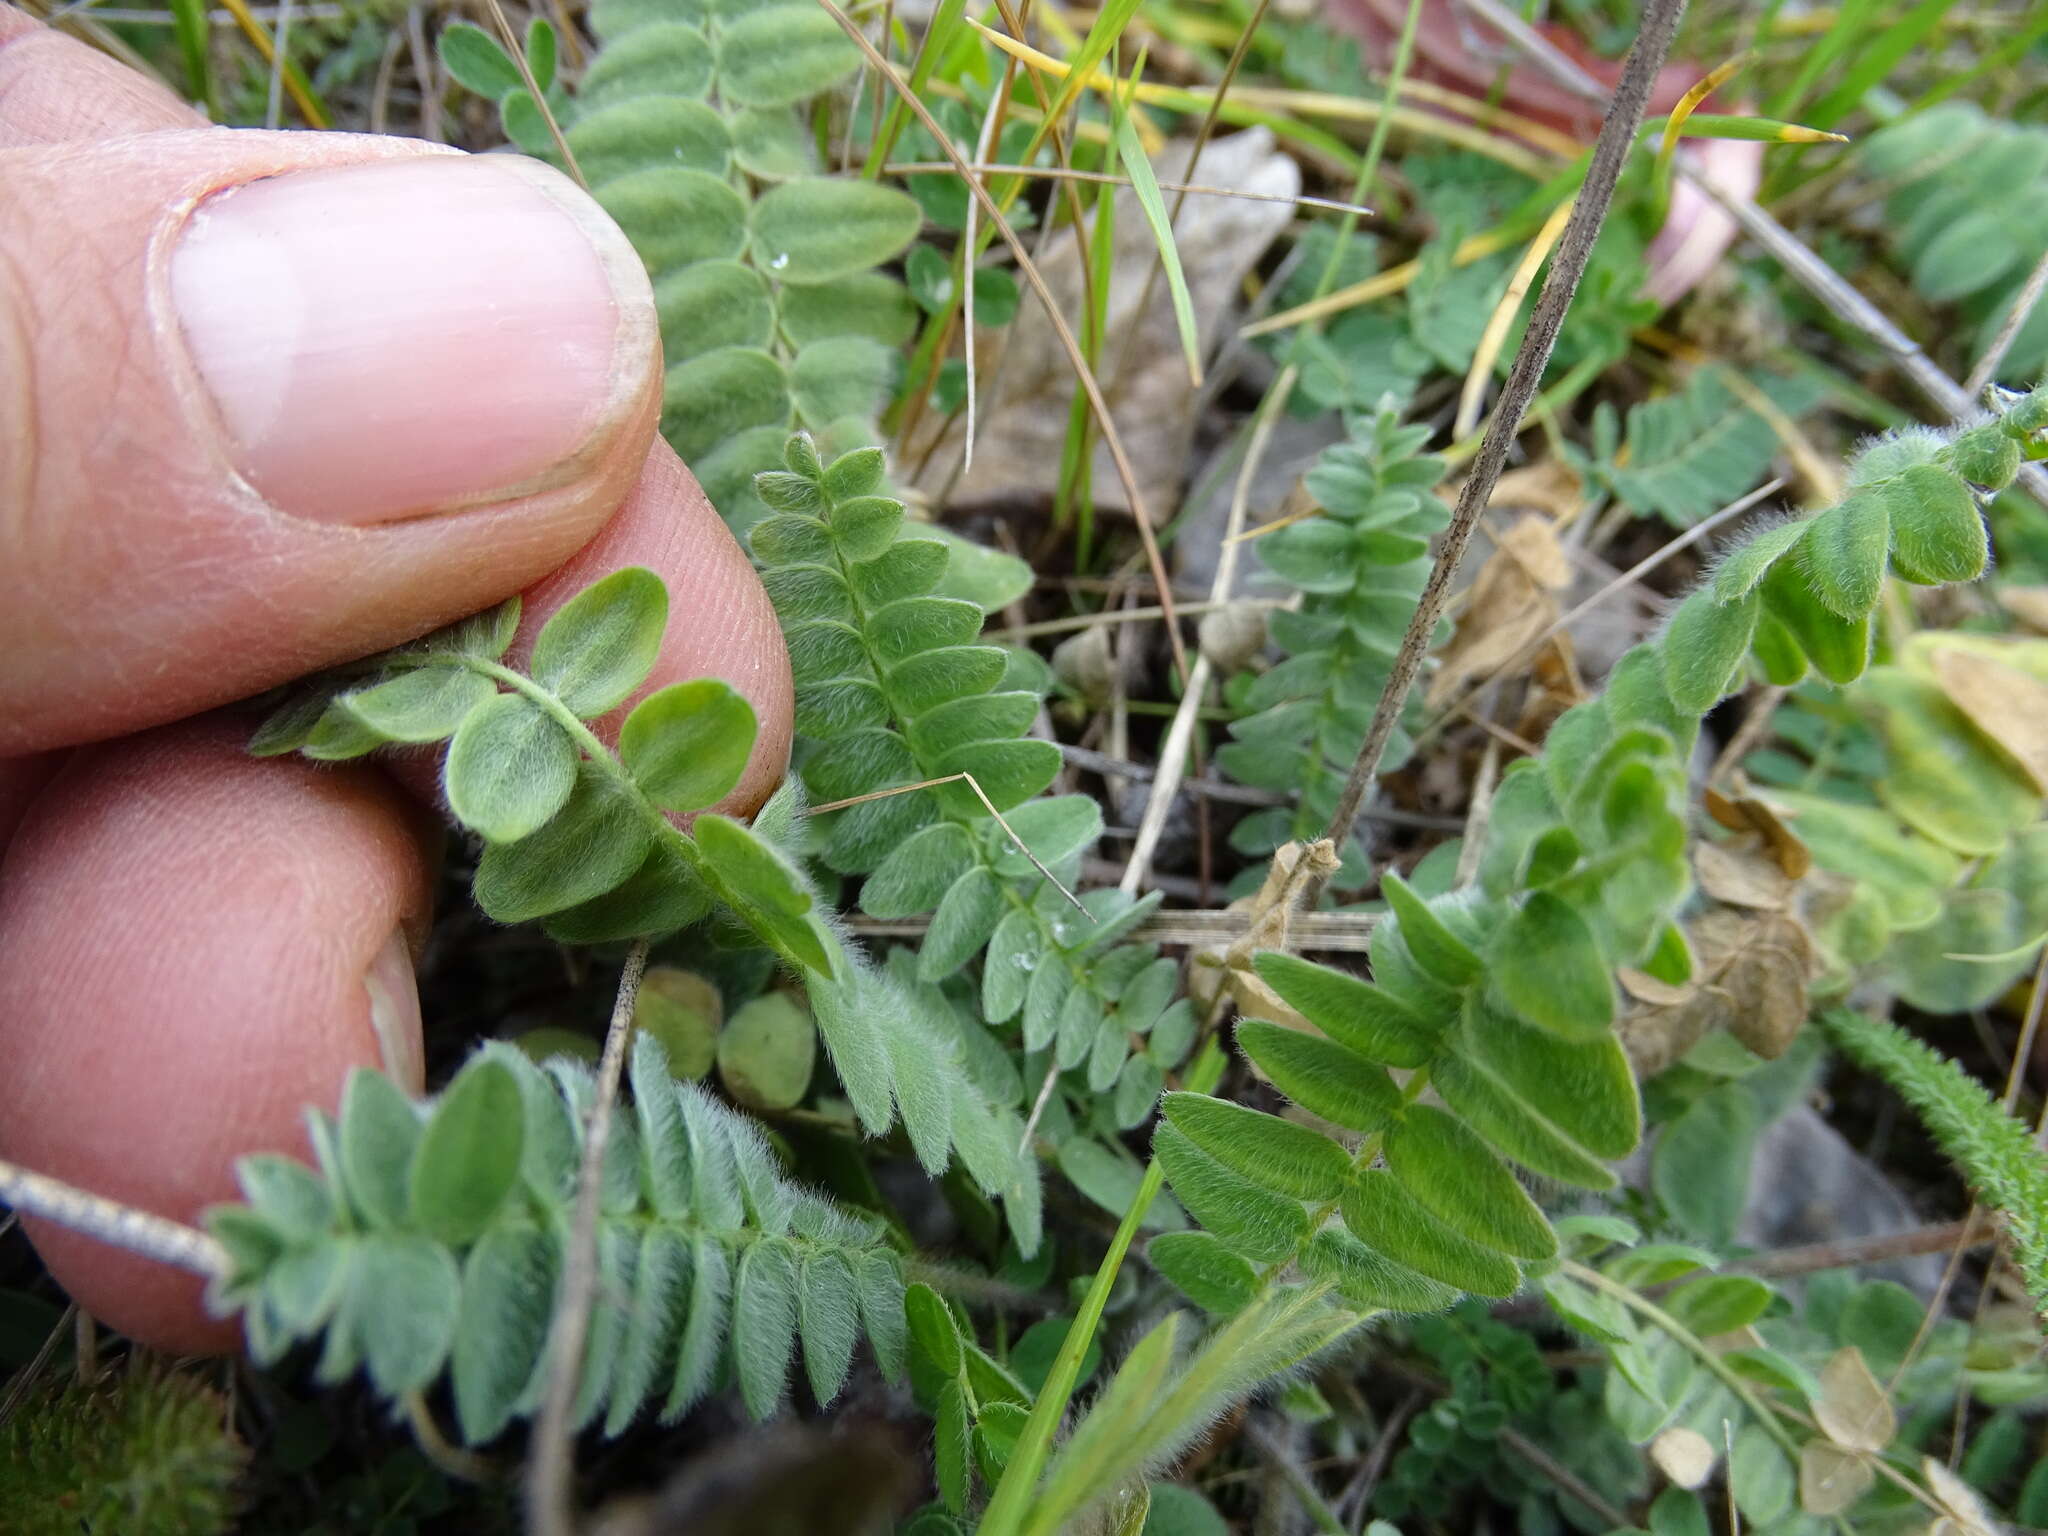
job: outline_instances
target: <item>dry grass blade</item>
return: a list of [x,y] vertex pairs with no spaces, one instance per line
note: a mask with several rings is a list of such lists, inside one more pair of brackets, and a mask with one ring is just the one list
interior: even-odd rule
[[607,1033],[581,1153],[576,1198],[563,1269],[563,1282],[548,1335],[546,1388],[529,1455],[525,1481],[526,1527],[531,1536],[574,1536],[574,1455],[572,1421],[597,1285],[597,1231],[605,1151],[634,1026],[635,1005],[648,956],[648,940],[636,939],[627,953]]
[[[944,152],[1017,261],[1018,268],[1042,306],[1086,396],[1123,488],[1163,605],[1171,610],[1171,587],[1147,505],[1102,392],[1048,286],[998,205],[944,130],[907,83],[894,74],[862,30],[834,0],[816,0],[888,81]],[[1185,646],[1176,623],[1169,617],[1168,638],[1179,675],[1187,677],[1188,667]]]
[[818,814],[957,782],[965,782],[1020,853],[1074,908],[1095,921],[1094,917],[1078,899],[1042,862],[1010,825],[983,790],[972,773],[963,772],[868,793],[808,808],[810,814]]
[[125,1250],[211,1279],[226,1273],[229,1267],[228,1253],[209,1234],[169,1219],[116,1202],[0,1159],[0,1200],[22,1213],[41,1217]]
[[1972,370],[1964,389],[1972,398],[1979,396],[1992,381],[2023,326],[2048,289],[2048,251],[2044,251],[2013,300],[1996,337]]
[[308,127],[324,129],[332,126],[331,119],[305,84],[299,71],[281,62],[282,51],[262,22],[253,14],[245,0],[220,0],[269,66],[282,74],[283,90],[291,95],[294,104]]
[[[1361,215],[1369,214],[1372,210],[1346,201],[1304,194],[1288,195],[1159,179],[1159,188],[1183,194],[1289,204],[1294,206]],[[975,163],[966,168],[977,175],[1007,175],[1114,185],[1129,188],[1132,184],[1129,177],[1062,166]],[[958,174],[950,162],[902,162],[885,165],[882,169],[889,175],[906,176],[911,175]]]
[[[1198,713],[1213,670],[1207,653],[1198,656],[1160,750],[1159,764],[1119,889],[1134,895],[1143,883],[1184,774]],[[1211,603],[1221,603],[1231,590],[1241,546],[1239,539],[1248,511],[1250,487],[1265,456],[1275,422],[1290,393],[1296,370],[1290,364],[1268,393],[1253,426],[1250,442],[1234,490],[1210,596]]]
[[1459,440],[1470,435],[1477,424],[1486,386],[1512,323],[1540,268],[1563,233],[1575,202],[1569,198],[1555,209],[1538,232],[1513,273],[1506,290],[1490,316],[1478,344],[1463,387],[1452,433]]
[[542,118],[569,174],[587,192],[589,187],[561,128],[534,75],[521,38],[515,34],[500,0],[487,0],[488,7],[503,46],[516,64],[525,87]]

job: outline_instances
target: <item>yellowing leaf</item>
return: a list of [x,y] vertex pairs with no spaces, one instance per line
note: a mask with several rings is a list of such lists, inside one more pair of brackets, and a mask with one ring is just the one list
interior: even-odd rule
[[1839,1445],[1851,1450],[1878,1453],[1888,1445],[1897,1429],[1894,1411],[1882,1384],[1877,1381],[1857,1347],[1851,1345],[1837,1351],[1819,1373],[1821,1394],[1814,1404],[1815,1418],[1821,1429]]

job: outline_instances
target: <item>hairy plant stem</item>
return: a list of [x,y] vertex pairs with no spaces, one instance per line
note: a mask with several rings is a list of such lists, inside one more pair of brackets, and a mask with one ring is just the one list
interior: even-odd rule
[[598,1277],[597,1230],[605,1150],[634,1026],[635,1005],[648,958],[649,942],[643,938],[633,941],[625,959],[606,1038],[583,1145],[571,1231],[565,1256],[562,1288],[550,1329],[547,1385],[525,1479],[527,1530],[534,1536],[574,1536],[574,1466],[572,1422]]
[[0,1198],[15,1210],[49,1220],[118,1247],[210,1279],[227,1273],[231,1265],[226,1251],[206,1232],[89,1192],[0,1159]]
[[[1016,1536],[1022,1531],[1060,1423],[1074,1390],[1083,1358],[1097,1331],[1113,1285],[1142,1221],[1164,1183],[1164,1171],[1156,1157],[1151,1160],[1054,1361],[980,1525],[976,1536]],[[1220,1080],[1227,1061],[1220,1046],[1212,1036],[1190,1068],[1184,1084],[1190,1092],[1210,1092]]]
[[1637,1313],[1695,1357],[1712,1374],[1746,1407],[1758,1423],[1796,1464],[1800,1446],[1784,1427],[1777,1414],[1758,1397],[1749,1383],[1719,1358],[1704,1342],[1669,1313],[1633,1289],[1589,1266],[1568,1260],[1559,1265],[1561,1272],[1582,1284],[1606,1294]]
[[1494,413],[1373,716],[1368,732],[1324,836],[1335,843],[1348,838],[1450,595],[1451,584],[1477,522],[1488,505],[1524,415],[1534,397],[1642,121],[1653,82],[1667,54],[1685,8],[1685,0],[1650,0],[1592,155],[1590,165]]

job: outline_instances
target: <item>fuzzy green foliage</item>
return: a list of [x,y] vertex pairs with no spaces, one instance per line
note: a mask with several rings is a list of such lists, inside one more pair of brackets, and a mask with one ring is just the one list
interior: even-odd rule
[[[1864,169],[1890,189],[1879,229],[1923,296],[1939,304],[1957,304],[1977,328],[1968,350],[1980,353],[2005,323],[2027,275],[2048,243],[2048,128],[1990,118],[1975,104],[1954,101],[1907,115],[1871,136],[1860,148]],[[2001,379],[2034,378],[2048,363],[2048,304],[2035,304],[1999,370]]]
[[[921,222],[918,204],[904,191],[872,181],[819,175],[816,149],[796,107],[847,82],[859,68],[861,54],[823,10],[786,0],[711,5],[694,0],[605,0],[590,9],[600,46],[575,92],[549,95],[568,147],[597,200],[633,240],[654,279],[666,360],[663,431],[731,523],[744,529],[765,511],[752,493],[755,473],[776,468],[791,425],[802,424],[843,448],[873,440],[873,420],[900,370],[898,350],[915,329],[916,311],[902,283],[875,270],[908,247]],[[481,29],[461,24],[444,29],[440,50],[456,79],[502,103],[507,131],[528,152],[555,161],[559,154],[510,60]]]
[[[759,477],[758,495],[773,512],[751,529],[751,547],[785,628],[796,682],[799,771],[814,804],[877,796],[817,816],[822,861],[840,872],[865,876],[858,900],[869,916],[888,921],[932,913],[916,963],[917,982],[932,986],[957,977],[980,955],[979,1022],[1016,1033],[1027,1081],[1036,1085],[1051,1065],[1086,1082],[1085,1100],[1113,1091],[1103,1135],[1140,1122],[1192,1039],[1192,1016],[1174,1000],[1176,968],[1152,947],[1117,943],[1158,904],[1110,890],[1089,892],[1079,913],[1014,843],[1012,832],[1044,866],[1069,879],[1102,830],[1100,808],[1087,796],[1038,797],[1060,767],[1057,747],[1026,735],[1039,710],[1036,676],[1013,651],[977,643],[983,612],[972,602],[939,594],[952,549],[904,522],[902,504],[886,495],[880,450],[861,449],[822,465],[809,438],[800,434],[788,444],[785,470]],[[1007,832],[989,810],[1006,812]],[[1057,1119],[1047,1132],[1064,1141]]]
[[[385,1395],[421,1391],[447,1371],[463,1436],[482,1443],[537,1405],[543,1386],[548,1331],[564,1261],[593,1074],[561,1058],[540,1069],[511,1047],[485,1045],[431,1105],[413,1103],[380,1074],[361,1069],[350,1078],[338,1120],[308,1115],[318,1169],[278,1156],[247,1157],[237,1168],[247,1204],[214,1208],[207,1221],[234,1266],[210,1293],[216,1310],[241,1312],[252,1356],[269,1364],[295,1342],[320,1338],[319,1378],[332,1383],[362,1369]],[[599,1277],[575,1420],[616,1434],[654,1401],[670,1422],[729,1377],[757,1419],[777,1411],[799,1341],[810,1388],[821,1403],[837,1395],[863,1329],[888,1373],[901,1371],[903,1281],[881,1229],[788,1182],[754,1124],[670,1073],[660,1047],[643,1035],[632,1054],[632,1113],[614,1117],[606,1153],[598,1245]]]
[[68,1375],[51,1375],[16,1406],[0,1436],[0,1525],[15,1536],[75,1536],[79,1532],[118,1532],[125,1536],[209,1536],[232,1529],[240,1501],[237,1489],[248,1451],[232,1431],[226,1399],[192,1374],[142,1364],[88,1387]]
[[[250,745],[259,755],[298,751],[321,762],[358,757],[387,746],[448,743],[441,783],[451,812],[485,844],[472,887],[480,907],[503,923],[539,920],[561,942],[591,943],[672,932],[716,912],[804,978],[820,1033],[863,1126],[879,1136],[900,1117],[928,1171],[942,1173],[955,1148],[984,1192],[1036,1201],[1035,1171],[1014,1153],[1022,1122],[988,1104],[966,1071],[961,1046],[843,942],[804,868],[810,834],[795,784],[786,785],[749,824],[706,810],[735,786],[754,746],[755,718],[745,700],[721,680],[701,679],[668,686],[640,699],[622,723],[614,752],[585,723],[615,710],[642,685],[659,652],[669,601],[660,578],[637,566],[606,576],[571,599],[539,630],[523,671],[503,661],[518,627],[518,599],[417,643],[318,680],[275,712]],[[697,812],[688,832],[671,817]]]
[[[1634,511],[1660,516],[1676,527],[1690,526],[1743,495],[1762,479],[1782,444],[1772,425],[1745,396],[1728,386],[1725,370],[1709,367],[1696,372],[1679,392],[1632,407],[1623,427],[1612,406],[1603,403],[1594,414],[1591,453],[1571,455],[1584,472]],[[1752,388],[1788,417],[1798,417],[1818,403],[1818,390],[1807,380],[1760,375],[1748,380]]]
[[[1261,978],[1313,1031],[1246,1019],[1237,1044],[1281,1092],[1315,1115],[1362,1138],[1353,1149],[1299,1125],[1202,1095],[1168,1094],[1153,1148],[1178,1198],[1226,1251],[1268,1273],[1296,1262],[1360,1308],[1401,1312],[1439,1309],[1461,1292],[1503,1297],[1556,1251],[1551,1229],[1506,1166],[1592,1189],[1612,1185],[1606,1162],[1631,1151],[1641,1133],[1636,1084],[1614,1032],[1617,967],[1636,967],[1674,985],[1690,978],[1692,957],[1675,917],[1688,892],[1688,761],[1704,714],[1741,683],[1753,648],[1768,676],[1788,658],[1843,683],[1863,672],[1886,563],[1909,581],[1969,580],[1987,558],[1975,486],[1955,468],[1959,460],[1981,469],[1986,439],[2032,440],[2048,396],[2012,400],[1999,420],[1956,437],[1916,432],[1879,441],[1858,456],[1841,505],[1757,534],[1725,556],[1711,581],[1680,603],[1662,632],[1622,656],[1600,697],[1571,709],[1553,725],[1540,756],[1516,763],[1498,787],[1474,886],[1426,899],[1391,872],[1382,878],[1390,914],[1372,933],[1370,982],[1278,952],[1255,957]],[[1417,1101],[1426,1084],[1445,1107]]]
[[[1287,659],[1233,691],[1233,703],[1248,713],[1231,723],[1232,740],[1216,753],[1220,769],[1254,788],[1300,793],[1296,805],[1257,812],[1236,823],[1231,846],[1259,858],[1291,839],[1321,836],[1355,758],[1429,571],[1429,542],[1448,522],[1448,510],[1430,491],[1445,472],[1441,459],[1420,453],[1430,428],[1401,425],[1393,400],[1387,398],[1343,443],[1324,451],[1304,481],[1318,514],[1261,538],[1256,547],[1268,571],[1301,594],[1299,609],[1273,611],[1269,631]],[[1345,839],[1340,884],[1361,884],[1367,866],[1355,839]],[[1398,768],[1410,749],[1406,736],[1397,732],[1389,744],[1385,765]]]
[[733,789],[754,746],[755,720],[749,704],[726,684],[710,678],[672,685],[641,699],[622,724],[617,752],[603,745],[586,722],[610,713],[641,686],[657,658],[668,613],[667,589],[653,572],[635,566],[605,577],[571,599],[539,630],[524,670],[504,662],[520,620],[518,599],[419,642],[317,680],[274,713],[250,743],[259,756],[297,751],[317,761],[347,760],[387,747],[448,743],[441,783],[450,810],[485,843],[474,882],[478,903],[500,922],[545,920],[551,933],[568,942],[592,942],[668,932],[705,917],[716,898],[792,965],[831,976],[846,960],[796,862],[763,833],[792,818],[786,802],[750,829],[726,817],[704,813],[685,834],[668,815],[703,811]]
[[2016,1262],[2038,1309],[2048,1315],[2048,1163],[2026,1126],[2005,1113],[1987,1090],[1959,1067],[1893,1024],[1845,1009],[1828,1012],[1820,1020],[1830,1039],[1860,1065],[1884,1079],[1911,1105],[1943,1152],[1954,1162],[1980,1200],[2005,1212],[2013,1239]]

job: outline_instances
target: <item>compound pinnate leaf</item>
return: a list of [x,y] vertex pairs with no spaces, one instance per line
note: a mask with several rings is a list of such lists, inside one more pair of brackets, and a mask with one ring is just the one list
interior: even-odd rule
[[466,1065],[441,1096],[413,1153],[409,1182],[410,1224],[441,1242],[458,1246],[473,1241],[486,1227],[519,1178],[522,1141],[522,1102],[519,1087],[509,1068],[486,1056]]
[[1347,1301],[1362,1309],[1406,1313],[1425,1313],[1443,1310],[1458,1299],[1458,1291],[1387,1258],[1341,1228],[1332,1226],[1317,1232],[1301,1252],[1301,1265],[1307,1274],[1330,1282]]
[[922,217],[915,200],[899,190],[865,180],[804,177],[783,182],[764,193],[752,210],[752,240],[756,262],[776,281],[794,284],[817,284],[876,266],[901,252],[916,236]]
[[645,680],[658,654],[668,615],[668,593],[659,576],[645,567],[629,567],[613,573],[581,591],[551,617],[535,638],[529,674],[580,718],[593,718],[618,705]]
[[544,1349],[560,1257],[554,1237],[534,1229],[500,1228],[487,1233],[467,1254],[463,1268],[460,1315],[451,1351],[450,1372],[458,1422],[467,1443],[479,1444],[494,1438],[511,1420],[525,1398]]
[[578,758],[575,746],[560,724],[522,694],[495,693],[472,710],[456,729],[443,768],[443,786],[451,809],[461,822],[493,844],[509,844],[530,836],[562,810],[576,783]]
[[737,785],[754,745],[757,721],[749,701],[721,680],[707,678],[672,685],[645,698],[633,710],[620,729],[619,748],[622,761],[644,793],[663,810],[694,812],[719,801]]
[[879,447],[864,447],[850,450],[834,459],[822,472],[821,489],[844,511],[843,503],[882,494],[885,486],[886,456]]
[[636,798],[596,765],[586,760],[578,765],[575,785],[564,807],[538,831],[515,842],[490,844],[479,862],[472,893],[485,912],[501,923],[518,923],[564,911],[616,889],[640,868],[652,844],[654,835]]

